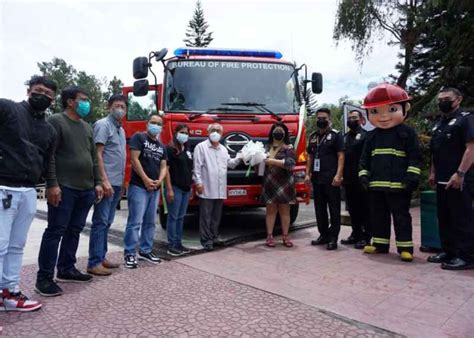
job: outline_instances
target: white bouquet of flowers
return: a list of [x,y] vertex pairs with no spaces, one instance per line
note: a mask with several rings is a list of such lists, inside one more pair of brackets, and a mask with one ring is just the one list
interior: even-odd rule
[[265,166],[265,162],[264,162],[267,157],[263,143],[258,141],[257,142],[249,141],[243,148],[241,151],[241,157],[244,163],[250,167],[247,173],[247,177],[250,173],[250,168],[254,166],[259,165],[258,175],[262,176]]

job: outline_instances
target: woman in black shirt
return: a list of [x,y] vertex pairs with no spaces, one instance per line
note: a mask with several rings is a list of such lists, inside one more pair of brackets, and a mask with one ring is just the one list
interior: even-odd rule
[[192,171],[193,163],[192,154],[187,148],[187,143],[189,136],[189,130],[187,124],[178,124],[175,129],[173,138],[167,148],[168,162],[168,174],[166,178],[166,186],[168,205],[167,232],[168,240],[168,255],[177,256],[190,252],[191,251],[182,245],[183,221],[186,213],[191,192],[192,180]]

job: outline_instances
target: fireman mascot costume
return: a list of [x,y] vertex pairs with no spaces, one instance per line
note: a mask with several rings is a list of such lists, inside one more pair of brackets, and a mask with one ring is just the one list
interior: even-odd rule
[[420,174],[421,153],[417,136],[415,130],[404,123],[407,113],[410,108],[409,97],[405,90],[395,85],[383,83],[370,90],[365,98],[362,107],[366,109],[369,120],[376,128],[369,132],[361,155],[359,177],[362,184],[369,192],[369,199],[370,221],[372,228],[372,245],[364,246],[364,252],[368,254],[383,253],[389,253],[391,229],[391,218],[393,218],[397,249],[401,259],[408,262],[413,261],[412,221],[409,209],[412,193],[418,186]]

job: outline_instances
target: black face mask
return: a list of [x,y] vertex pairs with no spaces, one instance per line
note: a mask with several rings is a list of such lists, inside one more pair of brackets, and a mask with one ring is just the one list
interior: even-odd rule
[[451,112],[453,108],[452,105],[454,101],[442,101],[438,103],[439,109],[444,113],[449,113]]
[[31,93],[31,97],[28,100],[28,101],[32,108],[36,111],[41,111],[41,112],[47,109],[51,105],[52,101],[53,100],[43,94],[35,93]]
[[317,123],[316,124],[319,129],[326,129],[328,127],[329,123],[329,121],[325,120],[317,120]]
[[348,120],[347,123],[348,128],[353,131],[357,129],[359,126],[359,121],[355,120]]
[[277,131],[273,133],[273,138],[278,141],[282,141],[284,139],[285,133],[284,133],[280,131]]

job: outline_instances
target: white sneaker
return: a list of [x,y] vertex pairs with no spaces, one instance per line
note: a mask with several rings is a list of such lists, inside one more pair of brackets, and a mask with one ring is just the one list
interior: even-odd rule
[[30,300],[24,295],[20,291],[17,286],[13,292],[8,289],[3,289],[2,293],[3,305],[0,311],[16,311],[25,312],[34,311],[40,309],[42,305],[39,301]]

